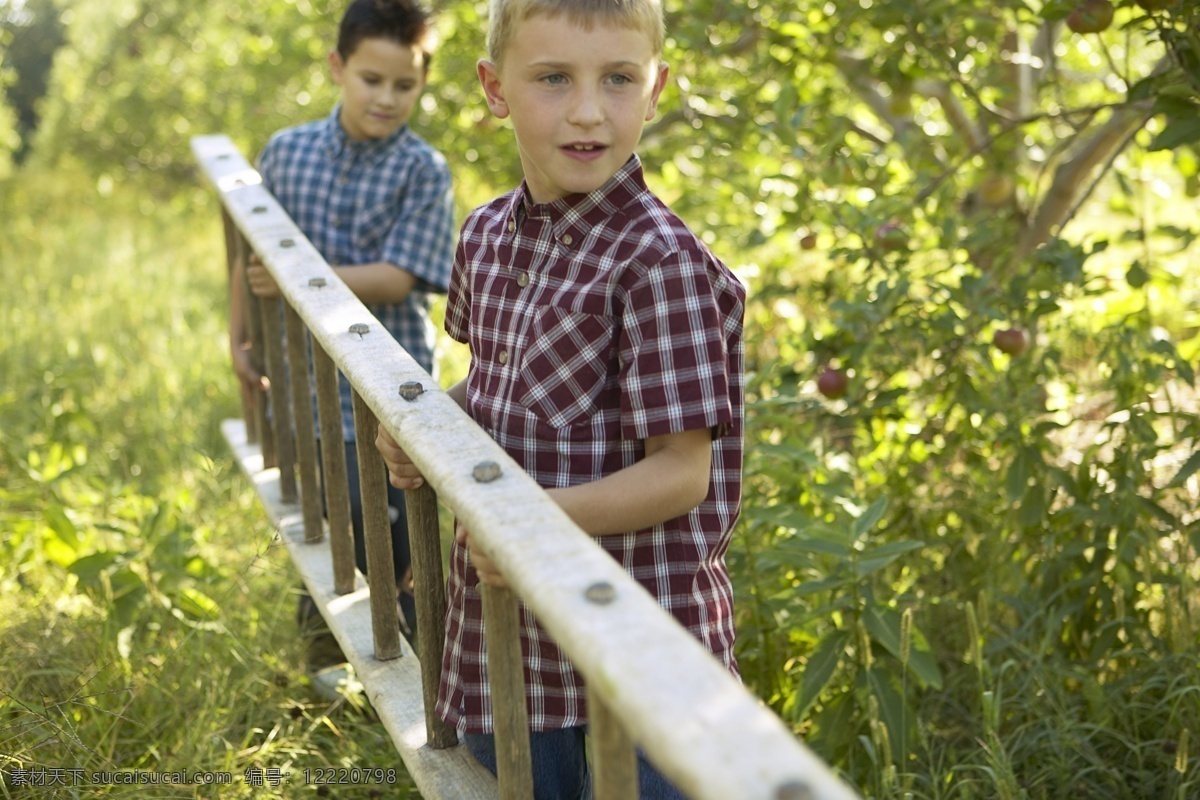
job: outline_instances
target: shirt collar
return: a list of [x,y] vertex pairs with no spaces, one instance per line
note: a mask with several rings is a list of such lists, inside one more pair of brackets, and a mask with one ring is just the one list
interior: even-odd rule
[[549,220],[554,238],[569,248],[582,243],[587,233],[593,228],[620,213],[641,194],[647,191],[640,159],[635,153],[605,184],[591,192],[568,195],[547,203],[535,203],[529,193],[528,184],[524,181],[514,194],[509,208],[510,232],[517,230],[525,218],[539,218]]
[[361,158],[368,167],[379,161],[395,143],[411,134],[407,122],[387,138],[379,139],[372,139],[360,141],[351,139],[346,133],[340,122],[342,103],[338,102],[324,122],[322,136],[326,150],[331,157],[336,159],[345,156]]

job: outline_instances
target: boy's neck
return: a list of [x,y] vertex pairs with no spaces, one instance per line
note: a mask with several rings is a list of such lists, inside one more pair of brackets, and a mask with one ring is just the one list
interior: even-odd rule
[[347,127],[343,118],[344,109],[340,102],[337,109],[337,127],[345,142],[352,145],[365,146],[390,141],[399,137],[408,129],[407,121],[389,135],[382,137],[355,137]]
[[539,201],[534,194],[527,179],[522,181],[518,196],[528,212],[543,213],[557,206],[566,209],[576,208],[587,203],[589,199],[594,198],[597,205],[606,204],[622,206],[627,199],[646,187],[641,175],[641,162],[636,152],[630,155],[629,160],[600,186],[588,192],[579,192],[551,198],[545,201]]

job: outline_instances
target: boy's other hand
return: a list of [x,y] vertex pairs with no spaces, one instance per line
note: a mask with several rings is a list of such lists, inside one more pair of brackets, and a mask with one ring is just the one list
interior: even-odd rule
[[481,550],[474,546],[468,531],[462,523],[458,521],[455,531],[455,540],[458,544],[467,546],[470,561],[476,572],[481,583],[500,588],[508,588],[509,584],[489,557]]
[[402,490],[408,490],[420,488],[424,483],[423,477],[419,470],[391,435],[379,424],[375,444],[387,466],[391,485]]
[[250,255],[246,271],[247,278],[252,292],[256,297],[267,299],[274,299],[280,297],[280,292],[277,284],[270,272],[266,268],[258,255],[255,253]]
[[259,372],[253,365],[248,345],[236,345],[231,348],[231,355],[232,365],[241,385],[243,393],[248,395],[256,392],[265,392],[269,390],[270,383],[267,377]]

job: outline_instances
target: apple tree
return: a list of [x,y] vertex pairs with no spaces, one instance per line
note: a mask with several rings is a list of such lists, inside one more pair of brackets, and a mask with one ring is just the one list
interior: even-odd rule
[[[877,758],[905,772],[915,743],[916,696],[949,680],[943,669],[968,640],[932,642],[929,631],[962,630],[962,605],[1025,596],[983,619],[995,629],[1045,637],[1066,658],[1093,658],[1124,640],[1160,653],[1182,645],[1165,607],[1196,604],[1178,585],[1196,557],[1196,435],[1197,283],[1193,275],[1200,109],[1200,5],[1183,2],[909,0],[905,2],[699,4],[677,19],[677,98],[646,137],[676,204],[755,285],[749,320],[751,418],[746,521],[734,562],[738,573],[757,576],[743,603],[744,665],[751,682],[833,759],[849,758],[866,736]],[[818,375],[847,374],[846,396],[831,399]]]
[[[39,166],[82,170],[105,181],[134,182],[148,190],[169,195],[190,184],[194,166],[188,143],[192,135],[227,133],[251,159],[275,130],[328,115],[338,97],[327,66],[343,4],[326,0],[272,0],[250,4],[235,2],[187,3],[180,0],[76,0],[60,9],[68,43],[59,52],[35,150]],[[461,208],[472,207],[519,178],[519,165],[490,115],[476,86],[475,63],[484,53],[486,2],[457,1],[435,7],[440,43],[433,60],[429,85],[414,119],[415,128],[454,161]]]
[[43,120],[35,145],[35,159],[60,168],[76,167],[118,181],[138,180],[148,189],[171,193],[190,181],[194,169],[188,143],[192,135],[221,132],[229,134],[251,156],[275,129],[328,113],[334,97],[324,60],[336,33],[335,5],[323,0],[270,0],[260,3],[189,3],[176,0],[126,0],[116,3],[99,0],[79,0],[63,6],[60,13],[68,41],[57,56]]

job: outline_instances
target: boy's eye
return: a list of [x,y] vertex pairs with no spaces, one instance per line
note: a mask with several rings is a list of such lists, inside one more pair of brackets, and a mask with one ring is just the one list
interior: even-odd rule
[[543,77],[542,80],[546,83],[553,85],[563,85],[566,81],[566,77],[561,74],[551,74]]
[[631,76],[622,74],[615,74],[610,77],[611,82],[617,85],[626,85],[634,82]]

